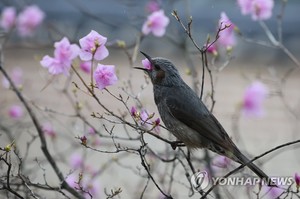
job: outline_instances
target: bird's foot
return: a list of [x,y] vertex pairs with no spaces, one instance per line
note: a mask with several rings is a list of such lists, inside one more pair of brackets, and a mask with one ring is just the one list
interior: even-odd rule
[[186,145],[181,141],[175,141],[170,143],[173,150],[174,150],[178,147],[183,147]]

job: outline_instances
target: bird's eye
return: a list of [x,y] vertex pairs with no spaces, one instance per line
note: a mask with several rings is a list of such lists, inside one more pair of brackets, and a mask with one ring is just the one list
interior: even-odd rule
[[161,69],[159,65],[155,64],[154,66],[155,70],[160,70]]

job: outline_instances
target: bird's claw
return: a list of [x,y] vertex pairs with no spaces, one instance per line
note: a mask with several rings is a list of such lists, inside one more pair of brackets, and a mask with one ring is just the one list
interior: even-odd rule
[[174,150],[178,147],[183,147],[186,145],[181,141],[175,141],[170,144],[173,150]]

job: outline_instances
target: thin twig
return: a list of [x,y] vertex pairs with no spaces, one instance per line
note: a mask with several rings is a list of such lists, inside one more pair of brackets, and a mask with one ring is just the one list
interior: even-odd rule
[[[300,140],[296,140],[296,141],[289,142],[275,147],[265,152],[260,155],[255,157],[249,161],[241,165],[235,169],[231,171],[225,175],[221,178],[219,179],[223,179],[226,178],[240,170],[256,160],[261,158],[266,155],[282,148],[299,143],[300,143]],[[218,181],[206,192],[205,193],[201,198],[202,199],[204,199],[217,185],[218,187],[219,181]]]
[[9,82],[12,89],[25,107],[37,131],[40,139],[41,144],[41,148],[45,156],[50,164],[54,170],[59,179],[62,183],[61,185],[63,189],[67,190],[69,192],[74,196],[77,198],[85,198],[81,195],[75,190],[69,186],[64,177],[62,173],[58,167],[55,161],[48,150],[47,143],[45,138],[44,133],[39,122],[34,113],[25,99],[21,93],[17,88],[14,83],[5,70],[2,65],[2,61],[0,61],[0,70],[4,76],[8,81]]

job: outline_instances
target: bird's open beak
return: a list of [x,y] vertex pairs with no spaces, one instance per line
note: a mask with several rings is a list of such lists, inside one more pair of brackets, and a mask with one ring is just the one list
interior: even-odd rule
[[133,67],[133,68],[141,70],[148,72],[148,69],[139,67]]
[[141,51],[140,52],[150,61],[148,62],[152,63],[152,58],[148,55],[145,53]]
[[[145,53],[141,51],[140,52],[150,61],[148,62],[152,63],[152,58],[148,55]],[[148,72],[149,72],[149,69],[144,68],[140,67],[133,67],[136,69],[142,70]]]

